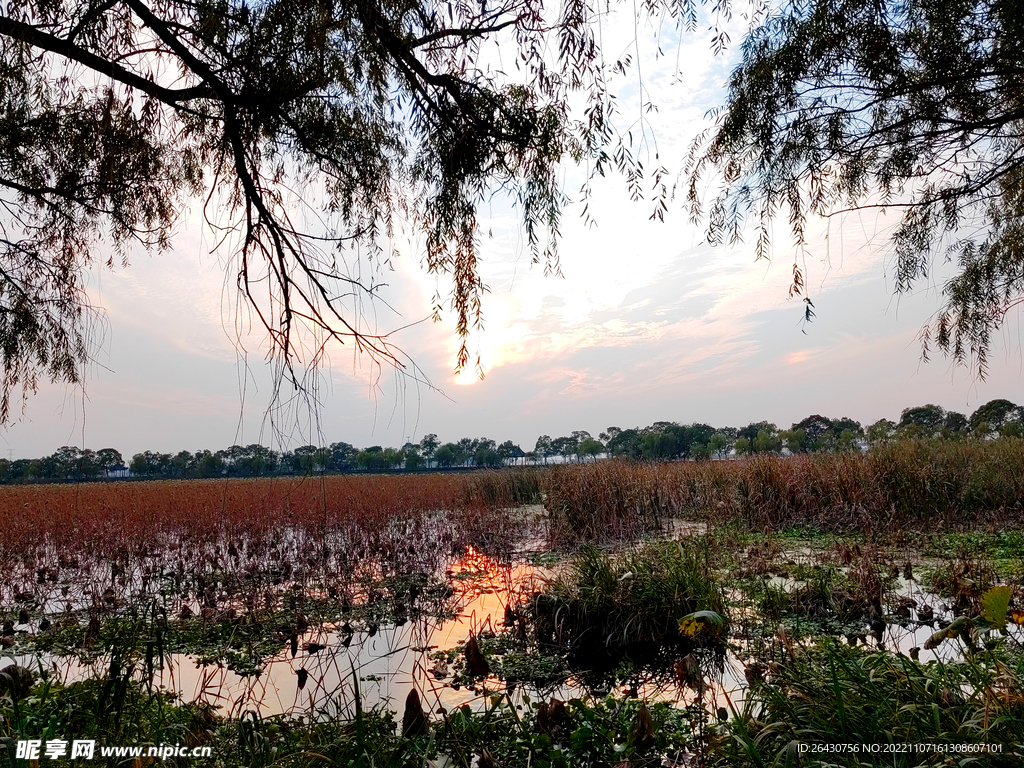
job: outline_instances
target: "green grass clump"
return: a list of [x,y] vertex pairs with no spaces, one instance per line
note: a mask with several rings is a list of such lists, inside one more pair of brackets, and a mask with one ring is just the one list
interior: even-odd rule
[[[825,641],[813,648],[796,651],[776,667],[771,675],[751,688],[740,711],[736,711],[711,746],[711,765],[726,766],[811,765],[864,766],[975,765],[994,766],[1020,765],[1024,759],[1024,701],[1020,661],[1002,651],[976,654],[956,663],[919,663],[907,657],[882,651],[867,652]],[[1003,750],[998,754],[971,752],[954,755],[955,762],[945,762],[952,752],[915,752],[913,744],[995,745]],[[811,755],[800,753],[800,744],[911,745],[860,751]]]
[[[132,678],[129,669],[114,675],[84,680],[65,686],[39,679],[27,696],[0,695],[0,768],[19,768],[27,763],[14,757],[17,740],[86,739],[96,740],[95,765],[124,765],[126,757],[101,757],[101,746],[210,746],[210,758],[166,758],[164,765],[193,765],[200,761],[229,768],[301,767],[318,761],[349,768],[402,768],[409,765],[423,765],[425,757],[436,754],[436,741],[431,731],[406,738],[401,735],[391,712],[382,709],[313,720],[301,717],[277,716],[264,719],[252,711],[239,718],[223,718],[206,704],[190,704]],[[82,762],[65,757],[43,762],[52,766],[74,766]]]
[[703,716],[698,707],[679,709],[668,703],[645,704],[639,700],[614,698],[592,701],[573,699],[567,702],[526,700],[522,705],[513,706],[506,697],[496,696],[483,712],[474,712],[467,706],[450,712],[437,730],[439,752],[452,757],[454,765],[529,766],[540,768],[605,768],[612,765],[627,765],[644,768],[664,765],[661,757],[666,754],[669,760],[680,760],[685,753],[697,751]]
[[575,651],[599,647],[613,651],[628,650],[633,646],[657,649],[668,646],[690,646],[703,641],[720,641],[728,631],[722,626],[704,636],[687,638],[680,634],[679,623],[682,618],[697,611],[711,611],[726,619],[728,615],[726,596],[717,572],[721,554],[707,537],[692,537],[681,540],[648,543],[620,554],[608,554],[590,546],[582,548],[565,572],[548,582],[544,593],[535,597],[530,607],[538,641]]
[[[45,675],[35,672],[36,683],[26,696],[0,695],[0,766],[26,765],[15,759],[14,745],[18,740],[93,739],[97,741],[96,763],[101,764],[99,746],[180,744],[194,746],[214,743],[217,720],[204,705],[183,704],[169,693],[149,689],[145,684],[133,679],[131,669],[117,669],[112,663],[112,672],[104,677],[77,682],[66,686],[55,684]],[[72,761],[66,759],[45,761],[51,765],[73,765]]]
[[[284,715],[264,718],[251,711],[238,718],[224,718],[204,704],[185,704],[171,694],[152,690],[127,676],[88,679],[66,686],[39,680],[26,695],[0,696],[0,768],[15,768],[26,763],[14,757],[17,740],[95,739],[97,750],[91,764],[110,766],[125,764],[125,758],[101,758],[101,746],[208,746],[212,753],[202,761],[225,768],[298,768],[316,763],[354,768],[412,768],[436,759],[453,766],[487,765],[596,768],[628,760],[637,767],[661,765],[661,755],[678,756],[698,748],[705,717],[698,706],[680,709],[667,702],[645,704],[636,699],[545,701],[524,696],[518,705],[502,694],[491,697],[481,711],[465,706],[430,719],[421,731],[404,735],[392,712],[384,709],[310,718]],[[194,765],[197,758],[169,758],[163,761],[168,766]],[[65,756],[45,763],[63,768],[80,763]]]

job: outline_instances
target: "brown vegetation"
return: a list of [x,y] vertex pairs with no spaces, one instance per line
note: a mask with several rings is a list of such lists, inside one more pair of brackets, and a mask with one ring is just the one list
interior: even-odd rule
[[680,462],[668,464],[632,464],[621,462],[559,466],[544,476],[545,505],[555,525],[555,534],[568,541],[582,536],[616,536],[658,528],[667,516],[722,520],[735,519],[760,530],[807,524],[827,530],[854,529],[885,531],[909,527],[973,527],[1024,515],[1024,440],[1002,439],[993,441],[904,441],[877,446],[868,453],[805,454],[789,457],[762,455],[735,461]]
[[28,605],[72,606],[101,612],[141,599],[166,586],[186,602],[171,607],[175,614],[218,610],[225,591],[233,593],[232,603],[258,604],[267,591],[282,584],[302,584],[343,597],[357,578],[432,573],[443,559],[471,544],[501,550],[522,532],[503,510],[516,504],[523,480],[513,480],[498,472],[467,475],[380,476],[181,481],[0,487],[0,509],[5,510],[0,531],[0,605],[18,602]]

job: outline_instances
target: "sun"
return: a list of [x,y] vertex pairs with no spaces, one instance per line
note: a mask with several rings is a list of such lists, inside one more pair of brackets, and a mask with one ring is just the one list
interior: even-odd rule
[[481,375],[477,367],[473,365],[467,365],[453,375],[452,381],[456,386],[467,387],[475,385],[480,383],[482,379]]

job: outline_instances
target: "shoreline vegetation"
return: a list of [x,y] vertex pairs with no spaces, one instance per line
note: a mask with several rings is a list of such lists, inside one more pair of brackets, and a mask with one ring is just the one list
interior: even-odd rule
[[[657,766],[857,766],[1020,765],[1024,751],[1024,440],[1006,437],[989,440],[895,440],[858,452],[752,456],[734,461],[647,463],[609,461],[464,473],[0,486],[0,618],[3,624],[0,677],[0,766],[26,765],[14,755],[20,739],[95,739],[101,744],[211,745],[215,766],[405,766],[653,768]],[[266,716],[177,699],[153,682],[173,653],[256,678],[274,653],[329,653],[313,630],[357,644],[383,627],[453,616],[453,584],[452,560],[471,550],[488,567],[507,574],[528,540],[531,556],[551,566],[538,587],[507,592],[503,620],[475,629],[467,641],[430,651],[438,680],[477,694],[472,703],[446,708],[419,696],[364,707],[366,678],[350,670],[355,705]],[[48,668],[53,658],[79,658],[95,675],[63,681]],[[860,744],[858,751],[810,752],[813,744]],[[166,765],[196,765],[195,759],[168,757]],[[902,745],[936,744],[930,752]]]
[[267,525],[365,517],[374,518],[442,510],[466,513],[543,503],[552,524],[578,534],[616,539],[634,532],[657,529],[667,517],[719,522],[736,519],[753,528],[769,530],[801,525],[826,530],[880,531],[909,524],[936,526],[974,526],[1016,520],[1024,511],[1024,439],[1002,438],[983,441],[908,440],[881,443],[865,453],[829,453],[782,456],[768,454],[721,462],[629,462],[621,460],[458,473],[428,472],[412,475],[335,475],[0,486],[0,501],[9,512],[0,541],[65,532],[70,524],[84,532],[112,515],[124,516],[141,530],[188,525],[222,527],[237,519]]
[[481,468],[534,467],[614,459],[642,462],[739,458],[756,455],[792,455],[860,452],[886,443],[918,440],[983,441],[995,438],[1024,438],[1024,407],[1005,399],[995,399],[979,407],[969,416],[931,404],[903,409],[898,423],[883,418],[865,427],[853,419],[811,415],[785,429],[764,420],[740,428],[658,421],[648,426],[624,429],[611,426],[595,438],[587,431],[574,431],[562,437],[539,436],[533,449],[526,451],[509,439],[501,443],[488,438],[466,438],[443,444],[435,434],[427,434],[417,443],[408,442],[400,448],[376,446],[360,449],[344,441],[324,446],[307,445],[280,452],[260,444],[236,445],[220,450],[181,451],[175,454],[146,451],[133,455],[127,462],[114,447],[96,451],[66,445],[51,455],[35,459],[0,459],[0,484],[108,480],[299,476],[436,471],[462,471]]

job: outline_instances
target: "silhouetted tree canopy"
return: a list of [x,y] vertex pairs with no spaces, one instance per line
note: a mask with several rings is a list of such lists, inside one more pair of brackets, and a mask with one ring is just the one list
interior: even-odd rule
[[[688,202],[693,215],[707,214],[711,240],[738,238],[750,217],[758,230],[757,253],[769,258],[771,221],[785,216],[796,239],[791,295],[805,296],[802,256],[806,254],[805,228],[810,216],[834,216],[852,208],[901,208],[903,217],[890,238],[897,292],[908,292],[931,275],[937,257],[956,261],[956,274],[945,284],[941,309],[922,333],[924,355],[933,343],[957,361],[972,363],[984,377],[993,333],[1024,297],[1024,112],[1024,6],[1016,0],[982,0],[971,4],[949,0],[806,0],[781,4],[742,41],[742,63],[730,79],[728,101],[717,114],[717,123],[694,143],[689,166]],[[706,182],[713,176],[721,182],[719,195],[706,202]]]
[[1024,419],[1024,409],[1009,400],[1003,399],[994,399],[982,405],[973,412],[969,420],[969,425],[972,430],[979,430],[983,428],[987,431],[997,431],[1007,423],[1016,419]]
[[926,437],[936,433],[944,426],[946,414],[943,408],[932,403],[920,406],[907,408],[902,411],[898,427],[905,427],[909,425],[916,425]]
[[[26,0],[3,5],[0,21],[0,422],[9,419],[11,392],[30,393],[42,377],[76,383],[91,352],[93,312],[83,282],[88,268],[125,263],[133,248],[165,250],[189,200],[200,204],[222,252],[237,270],[237,287],[255,325],[265,330],[282,379],[300,385],[331,342],[348,342],[377,363],[402,365],[401,352],[362,315],[363,302],[379,294],[381,272],[393,257],[389,238],[406,231],[423,245],[420,256],[431,273],[451,280],[434,298],[435,318],[449,300],[463,341],[481,317],[477,206],[499,188],[516,200],[532,259],[552,271],[558,270],[557,239],[563,196],[559,163],[588,159],[595,174],[612,167],[626,174],[634,190],[642,171],[609,122],[613,104],[605,72],[629,65],[602,55],[598,33],[603,4],[586,0],[554,4],[540,0],[441,2],[434,0],[83,0]],[[658,0],[638,12],[695,23],[696,0]],[[470,357],[464,342],[456,365],[467,366]],[[570,116],[570,98],[583,110]]]

